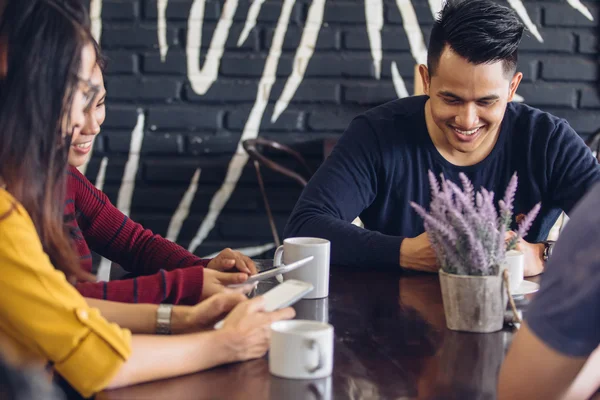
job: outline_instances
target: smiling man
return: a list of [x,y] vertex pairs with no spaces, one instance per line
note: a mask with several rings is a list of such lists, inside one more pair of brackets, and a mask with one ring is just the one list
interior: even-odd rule
[[[420,73],[426,95],[396,100],[370,110],[352,121],[330,156],[313,177],[299,199],[285,229],[285,236],[316,236],[332,240],[332,263],[364,266],[389,265],[427,271],[437,271],[436,259],[420,218],[409,205],[411,201],[428,207],[430,199],[428,169],[458,183],[458,174],[463,171],[473,182],[476,189],[484,187],[502,196],[513,172],[518,172],[519,186],[515,201],[515,215],[526,213],[538,202],[542,202],[542,209],[527,238],[519,244],[526,255],[526,275],[540,274],[552,244],[544,240],[562,210],[568,213],[594,183],[600,180],[600,170],[597,162],[582,140],[566,121],[528,106],[511,102],[522,78],[517,70],[518,48],[524,28],[516,14],[510,9],[488,0],[450,1],[446,3],[432,30],[428,51],[428,66],[420,65]],[[353,226],[350,222],[359,215],[366,229]]]

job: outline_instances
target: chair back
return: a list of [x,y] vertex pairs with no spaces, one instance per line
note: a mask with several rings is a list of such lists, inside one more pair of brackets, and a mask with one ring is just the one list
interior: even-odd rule
[[[298,152],[283,144],[270,140],[262,138],[248,139],[242,142],[242,146],[252,161],[257,175],[257,178],[275,245],[279,246],[281,243],[274,219],[268,199],[261,171],[262,166],[293,180],[303,187],[307,185],[308,180],[312,175],[312,171],[303,156]],[[288,155],[296,161],[302,168],[303,175],[267,157],[262,150],[268,149]]]

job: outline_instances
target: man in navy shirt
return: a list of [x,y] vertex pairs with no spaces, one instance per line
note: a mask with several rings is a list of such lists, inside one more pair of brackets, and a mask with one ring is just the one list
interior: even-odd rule
[[[514,339],[500,373],[499,390],[499,399],[545,399],[562,398],[590,355],[600,344],[600,212],[600,186],[595,186],[577,207],[557,244],[541,282],[541,288],[534,298],[525,316],[525,322]],[[580,394],[570,398],[588,398],[600,385],[600,378],[597,372],[600,364],[600,352],[597,351],[587,368],[578,379],[579,387],[571,389],[571,393],[576,390]]]
[[[311,236],[326,238],[331,241],[331,261],[336,264],[366,266],[385,265],[437,272],[436,259],[421,219],[410,206],[411,200],[428,208],[430,200],[428,169],[458,183],[458,173],[463,172],[473,181],[476,189],[484,187],[501,197],[513,173],[518,172],[519,185],[515,201],[515,215],[525,214],[538,202],[542,202],[542,209],[527,237],[520,245],[526,256],[526,276],[541,273],[549,244],[543,242],[563,209],[567,214],[600,177],[600,170],[597,162],[582,140],[566,121],[523,104],[511,103],[523,75],[516,71],[518,47],[524,28],[514,11],[489,0],[450,1],[446,3],[432,30],[428,51],[428,65],[419,67],[426,96],[404,98],[376,107],[353,120],[329,157],[313,177],[299,199],[285,229],[284,237]],[[359,215],[366,230],[350,224]]]

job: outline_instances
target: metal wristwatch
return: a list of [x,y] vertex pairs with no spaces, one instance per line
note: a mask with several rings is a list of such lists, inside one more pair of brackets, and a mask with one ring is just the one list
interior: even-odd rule
[[160,304],[157,309],[156,334],[160,334],[167,335],[171,334],[171,320],[173,305],[164,304]]
[[553,248],[555,243],[556,242],[552,240],[548,240],[543,242],[545,247],[544,246],[543,259],[544,263],[547,263],[548,260],[552,254]]

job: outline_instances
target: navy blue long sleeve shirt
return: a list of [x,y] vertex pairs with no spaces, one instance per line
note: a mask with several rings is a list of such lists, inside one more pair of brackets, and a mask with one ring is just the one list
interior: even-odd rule
[[[568,213],[595,182],[600,181],[600,168],[595,158],[582,140],[566,121],[523,104],[509,102],[500,130],[498,140],[490,154],[483,161],[471,166],[456,166],[447,161],[436,149],[427,131],[425,117],[426,95],[395,100],[368,111],[353,120],[327,159],[312,178],[301,195],[289,219],[284,233],[284,237],[305,236],[326,238],[331,241],[331,262],[336,264],[372,266],[377,265],[398,266],[401,242],[406,237],[413,238],[424,232],[423,221],[408,204],[413,201],[428,208],[431,198],[427,172],[431,169],[438,177],[441,172],[448,179],[460,184],[458,174],[463,171],[472,181],[477,191],[482,187],[494,192],[497,200],[501,198],[513,173],[517,171],[519,182],[514,207],[514,215],[525,214],[538,202],[542,202],[542,208],[526,239],[530,242],[538,242],[545,239],[562,210]],[[352,225],[351,221],[359,215],[366,229]]]

